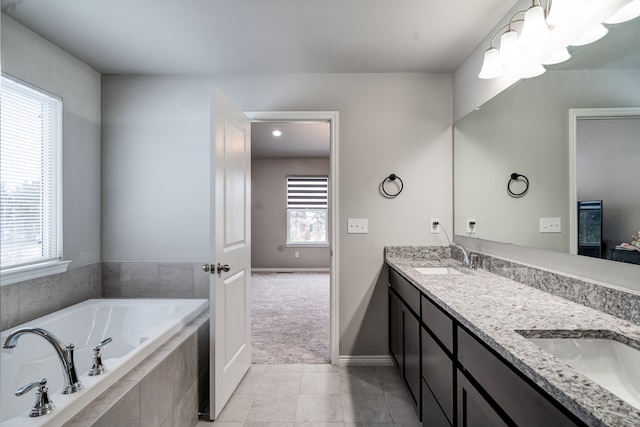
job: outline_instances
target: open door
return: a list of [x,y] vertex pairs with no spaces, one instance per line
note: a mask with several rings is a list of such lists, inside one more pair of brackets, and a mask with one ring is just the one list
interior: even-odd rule
[[216,419],[251,365],[251,338],[250,287],[251,283],[250,240],[250,171],[250,119],[234,106],[224,94],[214,89],[212,95],[211,190],[211,225],[210,306],[211,331],[210,342],[210,419]]

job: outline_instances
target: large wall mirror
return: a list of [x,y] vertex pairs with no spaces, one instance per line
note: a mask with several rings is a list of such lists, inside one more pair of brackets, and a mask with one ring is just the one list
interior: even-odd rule
[[[640,263],[640,251],[629,256],[614,248],[624,242],[629,243],[640,228],[640,17],[632,21],[609,27],[609,34],[593,44],[570,49],[573,57],[567,62],[548,67],[546,73],[533,79],[521,80],[455,124],[454,131],[454,231],[455,235],[554,251]],[[529,189],[522,198],[508,195],[507,185],[513,172],[527,176]],[[524,178],[512,184],[513,192],[518,193],[524,190]]]

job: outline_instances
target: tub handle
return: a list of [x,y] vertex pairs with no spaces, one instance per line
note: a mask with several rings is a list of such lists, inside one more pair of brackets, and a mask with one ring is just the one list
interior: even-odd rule
[[105,339],[95,346],[93,350],[94,350],[93,361],[92,366],[88,373],[89,376],[97,376],[105,373],[107,370],[102,362],[102,358],[101,351],[102,347],[111,342],[112,342],[112,338],[110,337]]
[[29,416],[34,417],[45,415],[52,412],[54,408],[53,402],[48,398],[47,378],[41,378],[40,380],[26,385],[16,390],[14,394],[17,396],[21,396],[28,392],[34,388],[38,387],[36,394],[36,400],[30,411]]
[[94,352],[96,351],[100,351],[101,348],[107,344],[111,342],[112,342],[112,338],[110,336],[102,341],[94,348]]

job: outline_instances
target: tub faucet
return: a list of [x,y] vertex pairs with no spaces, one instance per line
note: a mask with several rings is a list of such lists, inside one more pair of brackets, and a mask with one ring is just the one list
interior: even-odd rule
[[43,338],[53,346],[59,357],[62,366],[64,381],[63,394],[70,394],[82,389],[83,387],[77,376],[74,359],[74,344],[65,345],[60,339],[53,334],[41,328],[33,327],[22,327],[11,332],[5,340],[3,348],[15,348],[19,338],[24,334],[31,333],[39,336]]
[[463,259],[463,265],[472,269],[475,269],[475,255],[470,256],[468,251],[461,245],[457,243],[453,243],[450,245],[451,249],[457,248],[458,249],[462,252],[464,258]]

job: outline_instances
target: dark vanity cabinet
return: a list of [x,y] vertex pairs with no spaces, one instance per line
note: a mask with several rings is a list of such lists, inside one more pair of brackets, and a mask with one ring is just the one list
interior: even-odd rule
[[[529,383],[508,365],[465,330],[458,326],[458,361],[462,372],[458,374],[458,379],[465,377],[458,385],[458,416],[462,417],[460,425],[484,425],[485,419],[493,419],[494,415],[499,415],[505,425],[530,426],[551,426],[558,427],[582,425],[578,420],[574,420]],[[477,421],[471,417],[478,417]]]
[[390,269],[389,304],[389,349],[392,357],[410,393],[416,411],[419,416],[420,388],[420,324],[419,320],[420,306],[420,292],[394,270]]
[[391,267],[389,273],[389,347],[390,353],[411,395],[424,427],[552,426],[557,427],[585,425],[521,374],[508,362],[494,352],[448,314],[433,300],[420,291]]
[[423,427],[451,427],[454,422],[454,378],[455,370],[453,342],[454,326],[453,320],[426,297],[422,296],[421,301],[421,311],[422,328],[421,332],[422,352],[422,403]]

